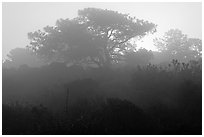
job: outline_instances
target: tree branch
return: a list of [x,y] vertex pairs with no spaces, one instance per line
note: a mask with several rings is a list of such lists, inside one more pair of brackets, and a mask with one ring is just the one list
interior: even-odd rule
[[[123,44],[132,38],[134,37],[131,36],[129,37],[123,41],[113,44],[115,45],[111,47],[110,50],[112,50],[118,46],[119,45]],[[115,39],[114,38],[114,40],[115,40]]]
[[117,47],[117,46],[122,44],[128,41],[130,39],[127,39],[123,41],[115,44],[115,45],[110,48],[110,50],[112,50]]
[[108,36],[108,32],[113,28],[110,27],[108,28],[107,29],[106,33]]
[[114,29],[112,29],[110,35],[107,37],[108,39],[112,36]]
[[122,44],[126,42],[132,38],[134,37],[131,37],[133,36],[127,38],[127,39],[123,41],[118,43],[118,45]]
[[95,60],[94,58],[90,57],[91,61],[98,65],[100,68],[101,66],[100,62]]

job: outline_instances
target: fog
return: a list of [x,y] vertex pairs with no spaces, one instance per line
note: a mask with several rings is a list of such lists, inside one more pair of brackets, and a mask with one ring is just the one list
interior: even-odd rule
[[[11,49],[2,65],[2,134],[9,135],[195,135],[202,134],[202,39],[187,34],[178,28],[168,28],[159,38],[156,32],[159,25],[152,21],[125,14],[123,11],[112,9],[94,8],[89,6],[78,9],[78,13],[71,18],[58,18],[54,24],[47,24],[43,27],[27,33],[27,39],[28,43],[22,47],[18,47]],[[150,50],[141,44],[142,40],[148,39],[152,37],[154,46],[156,50]],[[8,40],[3,37],[3,42]]]
[[86,2],[54,3],[56,2],[48,3],[41,2],[39,3],[27,2],[15,3],[7,3],[3,2],[2,5],[2,34],[3,58],[5,58],[9,51],[17,47],[24,47],[28,44],[27,33],[32,32],[36,30],[41,29],[47,25],[55,25],[56,20],[60,19],[73,18],[77,16],[77,11],[88,7],[92,7],[113,10],[129,14],[138,18],[150,21],[158,25],[157,28],[157,32],[155,32],[153,36],[146,37],[140,44],[143,47],[150,49],[155,50],[152,40],[157,36],[162,36],[164,32],[168,31],[171,28],[178,28],[188,35],[193,38],[202,38],[202,4],[198,2],[136,2],[138,3],[130,2],[124,3],[108,2],[109,3],[101,2]]

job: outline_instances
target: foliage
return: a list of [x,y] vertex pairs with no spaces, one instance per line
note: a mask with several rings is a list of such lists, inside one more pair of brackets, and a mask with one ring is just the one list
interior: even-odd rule
[[2,115],[3,119],[2,120],[3,127],[2,125],[2,134],[7,135],[15,135],[34,134],[51,134],[55,124],[56,124],[52,115],[45,107],[41,105],[37,106],[28,105],[24,105],[17,103],[13,104],[3,104],[2,109],[3,110]]
[[141,48],[136,51],[130,50],[132,51],[127,52],[124,56],[125,60],[125,64],[126,63],[131,66],[135,66],[139,65],[141,66],[146,65],[151,62],[149,61],[154,58],[152,51],[149,51],[143,48]]
[[[106,102],[93,101],[89,100],[82,100],[72,107],[66,115],[66,117],[60,117],[60,115],[51,115],[51,112],[47,113],[48,111],[42,106],[28,106],[24,107],[21,105],[13,105],[15,106],[7,105],[3,105],[3,134],[65,134],[125,134],[143,134],[143,131],[146,130],[146,134],[150,134],[155,132],[152,124],[149,118],[144,113],[141,109],[137,108],[134,104],[125,100],[113,99],[109,98]],[[21,126],[18,126],[19,122]]]
[[[3,105],[3,134],[201,134],[202,122],[202,60],[195,61],[191,61],[187,63],[181,63],[177,60],[173,60],[168,66],[162,67],[150,64],[146,66],[139,66],[131,69],[123,68],[111,70],[107,69],[94,69],[84,70],[75,66],[67,68],[64,63],[55,63],[39,68],[3,69],[2,89],[3,97],[3,102],[9,101],[8,96],[24,96],[23,100],[31,102],[35,99],[37,103],[44,103],[48,110],[41,106],[34,107],[24,107],[17,105]],[[69,88],[68,113],[64,113],[67,87]],[[59,114],[52,114],[49,110],[55,110]],[[46,86],[50,87],[50,90],[46,91]],[[61,84],[54,87],[56,83]],[[65,86],[65,90],[62,86]]]
[[[192,61],[188,63],[181,63],[174,59],[170,65],[166,68],[161,68],[151,64],[148,66],[143,68],[139,68],[135,73],[132,80],[132,84],[135,90],[141,91],[139,96],[140,96],[145,100],[147,104],[152,104],[152,109],[148,113],[154,116],[155,115],[151,113],[156,113],[156,117],[158,117],[163,124],[166,129],[167,134],[171,134],[173,132],[177,132],[177,134],[194,134],[197,132],[201,132],[202,118],[202,77],[201,72],[202,74],[202,68],[201,61]],[[158,114],[163,111],[165,111],[161,114]]]
[[125,51],[127,47],[127,42],[131,39],[136,37],[140,38],[146,35],[146,34],[155,32],[155,24],[151,23],[131,17],[128,15],[109,10],[105,10],[93,8],[87,8],[83,10],[79,10],[78,17],[71,20],[69,19],[61,19],[56,22],[56,26],[52,27],[48,26],[44,28],[44,31],[37,31],[28,33],[28,37],[31,41],[28,47],[43,57],[47,58],[48,61],[60,61],[76,63],[80,63],[84,62],[93,63],[99,66],[108,66],[112,63],[117,61],[121,55],[121,52]]
[[32,54],[32,52],[27,49],[23,48],[15,48],[14,50],[13,48],[7,56],[7,59],[4,61],[3,66],[4,67],[9,68],[14,67],[12,68],[17,68],[21,66],[22,65],[27,65],[31,67],[39,67],[43,65],[43,62],[41,61],[40,60],[36,55]]
[[202,42],[200,39],[192,38],[188,38],[187,35],[183,34],[180,30],[176,29],[172,29],[165,33],[165,34],[163,37],[163,38],[156,39],[154,40],[156,48],[162,53],[160,54],[164,54],[168,60],[177,59],[181,61],[185,61],[186,62],[190,60],[194,60],[199,59],[202,55]]

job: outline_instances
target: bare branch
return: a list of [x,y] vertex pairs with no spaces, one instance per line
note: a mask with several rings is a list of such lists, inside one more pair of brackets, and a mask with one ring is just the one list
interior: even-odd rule
[[91,61],[98,65],[100,68],[101,66],[100,62],[95,60],[94,58],[90,57]]
[[108,32],[113,28],[110,27],[108,28],[107,29],[106,33],[108,36]]
[[118,43],[118,45],[122,44],[126,42],[132,38],[134,37],[131,37],[133,36],[129,37],[123,41]]
[[121,42],[117,43],[113,46],[109,49],[111,50],[115,50],[113,49],[122,44],[123,44],[132,38],[131,36],[130,38],[128,38],[125,40]]
[[110,35],[109,34],[108,39],[112,36],[114,29],[112,29]]

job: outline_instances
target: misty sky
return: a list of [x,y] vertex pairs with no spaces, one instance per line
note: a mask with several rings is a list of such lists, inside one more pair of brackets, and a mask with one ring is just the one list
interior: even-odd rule
[[[128,13],[132,16],[142,19],[150,21],[158,25],[157,29],[158,31],[154,36],[161,36],[165,32],[172,28],[177,28],[181,30],[190,37],[197,38],[202,38],[202,4],[200,3],[151,3],[114,3],[90,3],[85,3],[3,3],[2,10],[3,10],[2,19],[3,24],[2,28],[3,30],[2,47],[3,45],[2,52],[3,58],[12,49],[18,47],[24,47],[29,44],[27,37],[27,33],[40,29],[48,25],[55,25],[56,20],[62,18],[73,18],[77,16],[77,10],[89,7],[93,7],[118,11],[122,13]],[[142,40],[145,42],[139,44],[149,49],[154,49],[151,41],[152,37]]]

